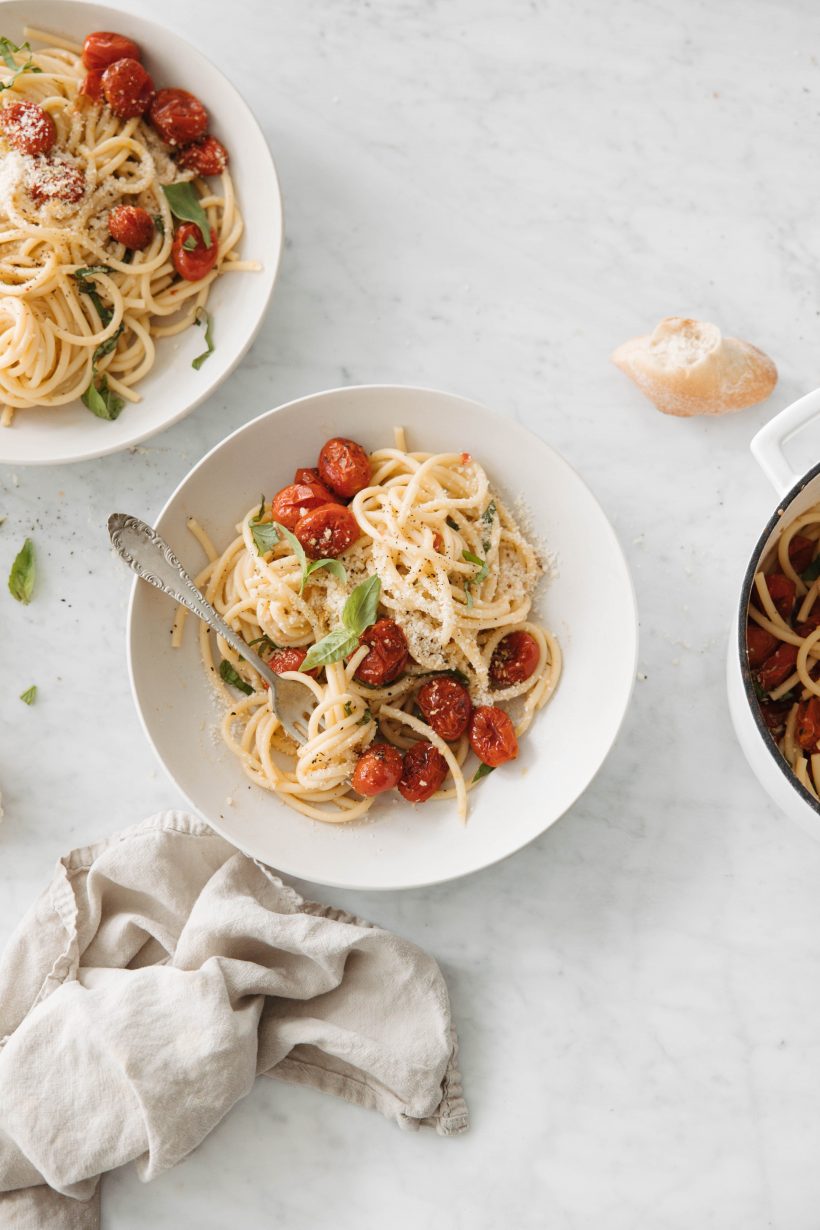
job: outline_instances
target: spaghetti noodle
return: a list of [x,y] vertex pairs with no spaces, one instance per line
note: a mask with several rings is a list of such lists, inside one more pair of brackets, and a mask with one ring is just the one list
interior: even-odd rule
[[[299,747],[283,732],[272,709],[266,686],[251,667],[202,624],[200,642],[203,663],[225,706],[222,736],[251,779],[309,818],[338,823],[364,817],[377,793],[395,785],[407,800],[455,799],[460,816],[466,819],[468,790],[491,768],[517,756],[517,741],[555,690],[561,670],[561,650],[552,634],[528,617],[542,568],[534,550],[490,484],[484,468],[467,454],[409,452],[400,428],[394,446],[367,455],[353,441],[330,440],[320,455],[319,470],[297,470],[296,483],[246,513],[233,542],[220,554],[198,522],[188,522],[210,561],[196,581],[225,620],[283,676],[303,681],[316,697],[306,743]],[[332,445],[358,451],[366,467],[349,505],[345,467],[322,467]],[[180,645],[186,612],[179,610],[172,641]],[[353,518],[352,539],[333,536],[347,524]],[[467,767],[473,751],[481,760]],[[360,635],[357,616],[367,627]]]

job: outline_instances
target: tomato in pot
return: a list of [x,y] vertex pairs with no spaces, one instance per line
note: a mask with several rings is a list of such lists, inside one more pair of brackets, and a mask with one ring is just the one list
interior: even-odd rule
[[499,643],[493,653],[489,670],[491,682],[498,688],[510,686],[526,681],[536,671],[540,658],[540,649],[535,638],[525,631],[515,631],[505,636]]
[[199,99],[187,91],[176,88],[166,88],[158,91],[151,102],[149,113],[149,120],[162,139],[169,144],[177,146],[186,146],[204,136],[207,132],[208,120],[207,111]]
[[153,238],[155,227],[151,216],[144,208],[128,205],[117,205],[108,214],[108,230],[113,238],[132,250],[139,250],[149,246]]
[[228,162],[228,156],[227,151],[220,141],[211,135],[207,135],[200,140],[184,148],[180,153],[177,160],[180,167],[194,171],[198,176],[209,177],[219,175],[225,170]]
[[323,482],[337,494],[349,499],[371,483],[371,469],[368,455],[361,445],[349,439],[337,437],[329,440],[324,444],[319,454],[318,469]]
[[789,560],[798,575],[808,568],[813,558],[815,545],[814,541],[800,534],[795,534],[789,544]]
[[747,652],[749,664],[752,669],[758,669],[774,651],[779,643],[778,638],[753,622],[749,622],[747,626]]
[[820,626],[820,612],[813,612],[807,616],[806,620],[795,625],[795,631],[801,638],[806,638]]
[[812,696],[799,704],[796,716],[795,727],[795,738],[801,748],[811,753],[817,752],[820,741],[820,698]]
[[421,740],[410,747],[405,753],[402,773],[398,786],[400,794],[408,801],[415,803],[426,801],[440,789],[447,775],[448,768],[446,760],[435,746],[427,740]]
[[54,145],[57,136],[55,123],[50,114],[37,104],[26,100],[10,102],[0,110],[0,126],[10,146],[21,154],[35,155],[48,153]]
[[140,60],[141,56],[140,48],[134,41],[118,33],[103,31],[97,31],[87,35],[83,43],[82,62],[86,70],[101,71],[118,60],[127,59]]
[[358,761],[352,777],[352,786],[356,792],[366,797],[372,797],[396,787],[402,778],[404,759],[399,749],[389,744],[378,743],[371,745],[363,752]]
[[758,677],[761,687],[767,692],[773,690],[785,681],[795,670],[798,648],[793,645],[783,641],[776,651],[768,657],[758,672]]
[[767,727],[775,737],[780,737],[784,731],[792,705],[792,701],[778,702],[762,701],[759,706],[762,717]]
[[147,109],[155,91],[152,79],[140,62],[133,58],[122,58],[109,65],[104,71],[102,77],[102,89],[105,100],[115,115],[125,119],[141,116]]
[[774,573],[766,577],[766,584],[774,606],[783,619],[788,621],[791,617],[796,597],[796,587],[794,582],[781,573]]
[[410,656],[405,636],[400,626],[394,620],[383,618],[378,620],[362,634],[359,644],[370,646],[369,651],[356,670],[355,678],[369,685],[379,687],[393,682],[403,671]]
[[310,559],[336,558],[343,554],[361,535],[361,531],[355,518],[348,508],[337,503],[323,504],[304,515],[297,523],[293,532]]
[[458,740],[467,728],[472,712],[472,703],[467,687],[449,676],[439,676],[424,683],[417,696],[417,703],[425,719],[434,731],[447,742]]
[[212,245],[206,246],[198,225],[190,222],[183,222],[174,234],[171,256],[174,267],[178,274],[187,281],[198,281],[205,277],[215,265],[218,254],[218,240],[212,227],[211,230]]
[[301,483],[297,482],[280,490],[273,498],[271,508],[273,519],[279,522],[292,532],[296,529],[297,523],[308,513],[324,505],[337,502],[334,496],[320,483]]
[[517,757],[518,753],[518,743],[513,724],[508,714],[497,706],[479,706],[474,710],[469,727],[469,739],[472,749],[483,763],[494,768]]
[[[295,647],[283,647],[275,650],[267,660],[267,664],[274,673],[282,674],[288,671],[301,671],[303,663],[307,655],[307,648],[293,646]],[[318,676],[319,668],[304,672],[314,678]]]

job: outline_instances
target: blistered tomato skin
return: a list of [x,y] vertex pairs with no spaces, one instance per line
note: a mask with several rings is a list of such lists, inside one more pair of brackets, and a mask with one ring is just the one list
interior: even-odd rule
[[758,672],[758,677],[761,687],[767,692],[776,688],[788,678],[795,671],[798,650],[796,646],[782,641],[779,646],[766,660]]
[[85,68],[91,71],[100,71],[117,61],[123,59],[141,60],[141,52],[139,46],[130,39],[117,33],[99,31],[88,34],[83,42],[82,61]]
[[175,146],[186,146],[204,136],[207,132],[208,116],[205,107],[195,96],[182,89],[166,88],[158,91],[151,102],[149,118],[152,125],[164,141]]
[[358,761],[352,777],[352,785],[354,790],[365,797],[373,797],[396,787],[401,779],[404,765],[403,756],[397,748],[389,744],[379,743],[370,746],[363,752]]
[[154,93],[153,80],[139,61],[133,58],[123,58],[109,65],[104,71],[102,77],[102,88],[105,99],[115,116],[126,119],[143,115],[148,108]]
[[273,498],[271,508],[273,519],[283,525],[292,532],[296,529],[298,522],[309,512],[329,503],[336,503],[335,497],[320,482],[296,482],[279,491]]
[[[288,671],[301,671],[302,665],[307,655],[307,650],[302,647],[284,647],[274,651],[267,660],[267,664],[274,673],[282,674]],[[304,672],[314,678],[318,676],[318,668]]]
[[321,483],[321,478],[317,467],[302,467],[296,470],[293,481],[295,483]]
[[801,748],[811,753],[817,752],[820,741],[820,698],[813,696],[798,705],[795,726],[795,738]]
[[494,768],[517,757],[518,753],[518,744],[513,724],[507,713],[496,706],[479,706],[474,711],[470,723],[469,738],[472,749],[483,763]]
[[0,126],[10,146],[21,154],[35,155],[49,153],[56,140],[56,127],[50,114],[37,104],[27,101],[16,101],[8,104],[0,110]]
[[446,676],[441,676],[424,683],[417,696],[417,703],[429,725],[445,741],[452,742],[458,739],[467,728],[472,712],[472,704],[468,690],[458,681]]
[[414,803],[425,802],[441,788],[447,775],[447,763],[436,747],[430,742],[423,740],[412,745],[405,754],[402,774],[398,786],[399,791],[406,800]]
[[182,149],[177,160],[180,167],[194,171],[198,175],[205,177],[211,177],[221,174],[225,169],[228,163],[228,155],[224,145],[211,135],[207,135],[198,141]]
[[153,219],[147,211],[139,207],[127,205],[118,205],[108,213],[108,229],[113,238],[132,250],[140,250],[149,246],[153,238],[155,229]]
[[371,483],[371,469],[368,455],[361,445],[349,439],[337,437],[329,440],[323,446],[318,458],[318,469],[323,482],[337,494],[347,499],[351,498]]
[[309,512],[297,522],[294,532],[309,559],[338,558],[361,536],[361,531],[353,515],[349,509],[337,503],[326,503]]
[[100,102],[104,99],[104,94],[102,78],[103,74],[103,70],[90,70],[86,75],[79,93],[95,102]]
[[369,652],[359,665],[355,673],[355,678],[372,686],[383,686],[394,681],[404,670],[409,656],[409,652],[405,636],[400,626],[392,619],[382,618],[365,630],[360,639],[360,646],[365,644],[370,647]]
[[212,227],[212,242],[210,248],[205,245],[199,228],[195,223],[183,222],[178,228],[174,236],[171,255],[174,267],[181,277],[188,281],[199,281],[210,272],[216,262],[218,254],[218,243]]
[[747,652],[749,664],[752,669],[759,668],[774,651],[778,644],[778,638],[753,622],[748,622],[747,627]]
[[500,688],[514,685],[527,680],[536,670],[540,657],[540,650],[537,641],[528,633],[524,631],[511,632],[501,640],[493,653],[490,665],[490,678],[494,686]]

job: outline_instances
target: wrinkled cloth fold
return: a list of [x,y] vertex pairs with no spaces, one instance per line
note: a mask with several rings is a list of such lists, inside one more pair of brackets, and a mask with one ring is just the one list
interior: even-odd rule
[[432,958],[405,940],[334,908],[307,902],[275,876],[188,815],[170,811],[60,860],[52,882],[21,922],[0,961],[0,1227],[94,1230],[100,1225],[98,1176],[131,1160],[146,1181],[184,1159],[262,1075],[309,1085],[378,1111],[407,1129],[430,1125],[443,1135],[458,1134],[468,1125],[457,1066],[457,1046],[444,979]]

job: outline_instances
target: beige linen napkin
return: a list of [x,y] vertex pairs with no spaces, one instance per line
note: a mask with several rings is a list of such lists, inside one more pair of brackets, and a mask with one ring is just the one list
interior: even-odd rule
[[261,1074],[310,1085],[379,1111],[405,1128],[428,1124],[446,1136],[463,1131],[468,1124],[456,1064],[456,1043],[445,984],[435,961],[410,943],[331,907],[307,903],[268,870],[249,859],[190,816],[169,811],[60,861],[50,885],[23,920],[0,961],[0,1226],[18,1229],[91,1230],[99,1225],[98,1176],[133,1159],[142,1178],[149,1181],[192,1151]]

